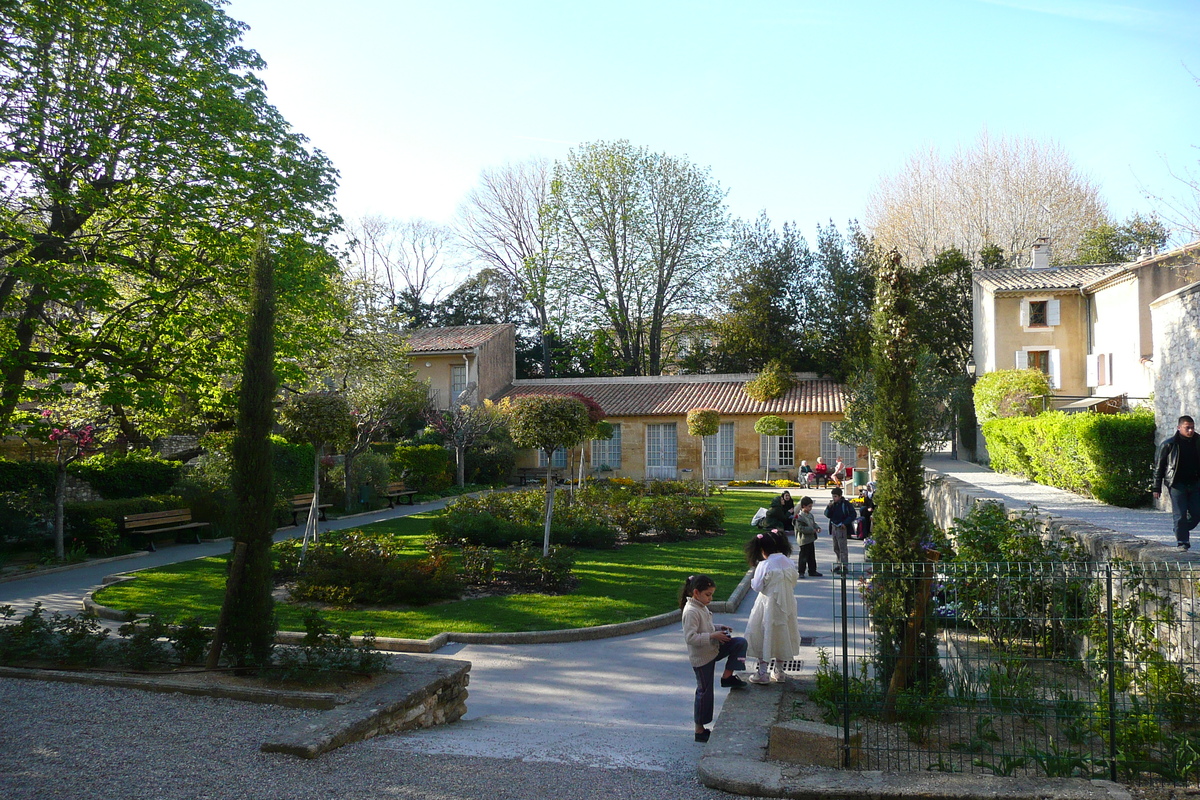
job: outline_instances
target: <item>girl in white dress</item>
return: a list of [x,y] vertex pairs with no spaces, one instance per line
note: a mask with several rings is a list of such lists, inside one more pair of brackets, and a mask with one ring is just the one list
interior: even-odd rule
[[759,684],[786,680],[779,662],[794,659],[800,650],[796,601],[794,592],[798,579],[798,570],[790,558],[791,547],[785,534],[776,528],[756,535],[745,545],[748,562],[756,568],[750,587],[759,593],[749,617],[746,633],[748,655],[757,659],[757,673],[749,678],[750,682]]

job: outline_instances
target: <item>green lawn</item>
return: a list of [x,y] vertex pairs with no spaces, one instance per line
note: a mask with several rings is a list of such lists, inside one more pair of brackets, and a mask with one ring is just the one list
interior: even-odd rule
[[[575,570],[580,585],[568,595],[525,594],[451,602],[407,610],[367,609],[323,611],[324,618],[357,632],[373,630],[381,637],[425,638],[447,630],[470,632],[502,632],[574,628],[634,620],[676,609],[678,589],[687,575],[702,572],[712,575],[718,584],[718,599],[729,595],[747,570],[742,551],[754,510],[768,502],[770,494],[729,491],[718,499],[726,508],[726,535],[672,544],[636,544],[609,551],[579,550]],[[224,590],[225,558],[204,558],[138,572],[137,579],[105,588],[96,594],[97,603],[115,608],[155,614],[171,620],[197,615],[207,624],[215,624]],[[414,556],[422,553],[421,543],[437,511],[372,524],[363,529],[382,530],[410,539]],[[302,630],[303,609],[280,603],[276,606],[281,630]]]

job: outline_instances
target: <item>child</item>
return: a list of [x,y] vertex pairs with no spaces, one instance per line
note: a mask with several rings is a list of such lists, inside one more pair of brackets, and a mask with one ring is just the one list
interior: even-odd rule
[[721,686],[732,689],[745,688],[745,682],[733,673],[735,669],[744,669],[747,643],[744,638],[730,636],[732,629],[724,625],[719,629],[714,626],[711,612],[707,607],[713,598],[716,583],[707,575],[688,576],[681,592],[680,603],[684,636],[697,683],[694,706],[695,742],[707,742],[712,732],[704,726],[713,720],[714,692],[713,681],[715,664],[721,657],[728,657],[721,679]]
[[[798,579],[797,568],[790,559],[791,547],[782,531],[772,530],[755,535],[746,545],[746,558],[756,569],[750,586],[759,594],[751,611],[747,625],[748,654],[758,659],[757,673],[749,678],[750,682],[757,684],[786,680],[779,661],[793,659],[799,651],[799,639],[796,601],[794,592]],[[768,678],[768,660],[771,666],[771,674]]]
[[830,532],[838,565],[833,571],[836,574],[844,574],[847,568],[848,560],[847,538],[857,514],[850,502],[845,499],[841,488],[835,488],[831,490],[832,500],[823,513],[830,521]]
[[820,529],[812,513],[813,501],[810,497],[805,496],[800,499],[800,508],[796,515],[794,525],[799,544],[799,577],[804,578],[806,568],[808,576],[815,577],[823,577],[822,573],[817,571],[815,552],[815,545]]

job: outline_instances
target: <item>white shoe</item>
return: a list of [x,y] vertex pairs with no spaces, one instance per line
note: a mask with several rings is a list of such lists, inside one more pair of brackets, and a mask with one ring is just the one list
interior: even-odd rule
[[748,677],[748,682],[760,685],[770,684],[770,678],[764,673],[756,673]]
[[779,683],[786,682],[788,679],[785,672],[781,670],[775,670],[771,672],[770,679],[771,681]]

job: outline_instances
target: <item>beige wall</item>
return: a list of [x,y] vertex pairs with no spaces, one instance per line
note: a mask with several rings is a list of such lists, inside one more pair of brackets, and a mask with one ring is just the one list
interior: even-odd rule
[[[701,439],[687,433],[686,417],[659,416],[611,417],[606,421],[622,424],[621,467],[609,475],[640,480],[646,476],[646,425],[672,422],[676,423],[677,459],[677,476],[700,479],[701,475]],[[758,416],[731,415],[720,418],[722,423],[733,422],[735,439],[734,478],[740,480],[761,479],[766,472],[760,465],[760,437],[752,428]],[[795,450],[795,466],[787,470],[771,469],[772,480],[787,477],[795,478],[797,468],[802,459],[814,464],[820,452],[821,422],[826,421],[841,421],[842,414],[784,416],[785,421],[794,422]],[[521,451],[518,455],[516,467],[535,467],[539,461],[534,451]],[[568,453],[571,475],[577,474],[580,449],[574,448]],[[591,463],[591,442],[584,444],[584,469],[590,472],[596,466]],[[852,466],[867,466],[865,459]],[[682,473],[683,469],[691,469],[692,473]]]
[[435,355],[427,355],[416,353],[411,356],[411,361],[416,371],[416,379],[423,381],[428,381],[437,408],[446,409],[450,406],[451,366],[467,364],[463,354]]
[[[1060,376],[1061,386],[1056,390],[1058,394],[1075,395],[1088,395],[1086,383],[1086,359],[1087,349],[1084,298],[1079,295],[1054,295],[1047,293],[1031,293],[1022,297],[1004,296],[994,298],[995,318],[995,366],[981,371],[1003,370],[1016,368],[1016,351],[1032,348],[1053,348],[1059,350]],[[1060,301],[1060,324],[1051,328],[1042,329],[1022,327],[1020,323],[1021,300],[1045,300],[1056,299]]]

